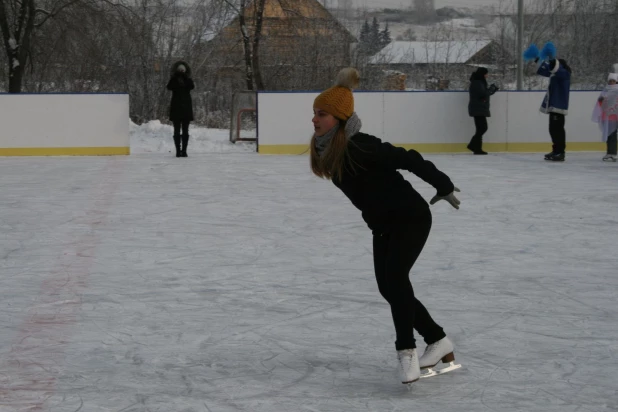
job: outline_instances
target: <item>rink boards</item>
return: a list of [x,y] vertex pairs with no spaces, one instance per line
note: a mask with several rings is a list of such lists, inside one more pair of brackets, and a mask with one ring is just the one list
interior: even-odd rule
[[[362,131],[376,136],[395,145],[418,150],[425,153],[465,152],[467,144],[474,133],[474,121],[468,114],[468,92],[355,92],[355,109],[363,123]],[[489,129],[484,138],[484,149],[491,152],[550,152],[551,144],[548,128],[549,117],[538,110],[545,95],[544,91],[524,92],[499,92],[491,97],[491,116],[488,120]],[[259,92],[258,97],[258,151],[263,154],[308,154],[308,144],[313,131],[311,120],[313,101],[319,92]],[[592,111],[599,95],[599,91],[572,91],[570,95],[570,109],[566,119],[567,151],[600,151],[605,149],[598,126],[591,121]]]
[[130,154],[129,139],[129,94],[0,94],[0,122],[2,129],[0,136],[0,156],[46,156],[69,155],[126,155]]

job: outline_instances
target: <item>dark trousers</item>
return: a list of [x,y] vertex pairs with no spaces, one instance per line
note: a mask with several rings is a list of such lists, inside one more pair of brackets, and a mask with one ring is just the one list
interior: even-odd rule
[[[173,121],[174,129],[174,141],[177,153],[177,157],[181,156],[186,158],[186,154],[188,143],[189,137],[189,133],[188,133],[190,121],[183,120],[181,121]],[[181,143],[181,129],[182,131],[182,146]]]
[[608,136],[607,143],[607,154],[613,155],[617,155],[618,145],[617,137],[618,133],[618,129]]
[[432,319],[427,310],[419,300],[415,297],[413,288],[409,278],[409,272],[419,256],[427,240],[432,222],[431,213],[428,208],[426,213],[408,222],[403,224],[391,233],[374,234],[373,243],[375,273],[379,290],[382,295],[390,305],[396,333],[396,350],[402,350],[415,348],[414,328],[422,336],[427,344],[432,344],[446,336],[442,328]]
[[189,126],[190,122],[188,121],[182,120],[184,121],[173,121],[174,131],[174,135],[179,136],[181,135],[181,129],[182,131],[182,135],[188,135]]
[[565,119],[565,115],[561,114],[553,113],[549,113],[549,130],[553,145],[553,149],[552,152],[558,154],[565,154],[566,144]]
[[487,132],[488,128],[487,119],[485,116],[475,116],[474,119],[476,131],[469,144],[469,147],[473,150],[482,150],[482,141],[483,135]]

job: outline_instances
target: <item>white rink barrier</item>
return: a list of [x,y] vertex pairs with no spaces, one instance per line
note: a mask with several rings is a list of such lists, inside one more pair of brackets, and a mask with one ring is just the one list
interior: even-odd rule
[[[395,145],[414,149],[426,153],[455,152],[467,152],[466,146],[475,132],[474,123],[467,110],[469,98],[468,92],[354,92],[355,109],[363,123],[362,131],[376,136]],[[549,117],[538,110],[545,95],[545,91],[515,92],[497,92],[491,99],[491,111],[492,117],[488,118],[489,129],[484,138],[484,149],[491,152],[550,152]],[[313,101],[320,92],[258,92],[258,151],[263,154],[306,154],[313,129],[311,120]],[[567,151],[600,151],[605,149],[598,126],[591,121],[592,112],[600,92],[594,91],[571,91],[569,113],[566,118]]]
[[75,155],[126,155],[130,154],[129,133],[129,94],[0,94],[0,124],[2,128],[0,135],[0,156],[52,156]]

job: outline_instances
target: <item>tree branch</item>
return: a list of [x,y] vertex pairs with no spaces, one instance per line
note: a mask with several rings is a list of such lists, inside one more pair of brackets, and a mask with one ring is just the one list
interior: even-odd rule
[[74,4],[78,3],[83,0],[72,0],[60,6],[57,10],[50,12],[45,11],[41,9],[37,9],[37,11],[46,13],[46,15],[44,19],[40,22],[34,25],[38,28],[40,27],[50,18],[54,17],[60,13],[61,11],[70,6]]
[[228,0],[222,0],[227,4],[235,11],[240,14],[240,10],[233,4]]

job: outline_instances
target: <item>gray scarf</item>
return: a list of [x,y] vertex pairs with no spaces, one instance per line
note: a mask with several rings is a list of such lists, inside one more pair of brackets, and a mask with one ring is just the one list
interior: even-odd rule
[[[332,138],[334,137],[339,129],[339,123],[335,126],[324,135],[315,137],[315,146],[318,154],[321,156],[328,147]],[[345,128],[345,134],[348,140],[353,136],[359,132],[362,126],[362,122],[355,112],[354,112],[351,117],[347,120]]]

